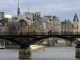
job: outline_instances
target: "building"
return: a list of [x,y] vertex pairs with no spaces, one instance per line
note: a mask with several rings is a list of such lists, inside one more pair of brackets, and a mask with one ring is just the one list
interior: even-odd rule
[[33,22],[33,13],[27,12],[26,12],[23,14],[18,16],[17,21],[18,22],[23,19],[24,20],[25,20],[28,26],[32,24]]
[[4,12],[0,12],[0,19],[4,18]]
[[78,33],[79,28],[78,24],[79,20],[77,16],[77,14],[75,14],[73,21],[73,33],[76,34]]
[[1,34],[5,34],[8,33],[8,19],[4,19],[6,18],[0,20],[0,32]]
[[59,18],[60,17],[54,16],[44,16],[50,20],[48,20],[49,26],[48,24],[49,30],[50,31],[53,33],[58,34],[62,33],[61,32],[61,24]]
[[4,34],[8,33],[8,19],[4,17],[4,12],[0,12],[0,34]]
[[68,20],[65,19],[65,21],[61,22],[61,33],[64,34],[71,34],[72,32],[73,26],[71,25],[73,25],[68,18]]
[[[18,25],[17,29],[19,33],[24,30],[25,30],[25,31],[26,33],[29,32],[29,27],[33,26],[35,26],[33,25],[38,26],[34,24],[36,24],[37,23],[33,22],[37,20],[33,18],[36,17],[40,14],[39,13],[35,13],[35,14],[30,12],[26,12],[23,14],[18,16],[17,21],[17,27]],[[26,30],[24,29],[28,29]],[[35,15],[37,16],[34,16]],[[24,32],[23,31],[23,33],[24,33]]]
[[33,18],[33,24],[36,28],[40,29],[41,23],[41,13],[39,12],[35,12]]
[[59,18],[60,17],[54,16],[53,15],[52,22],[53,22],[52,25],[52,32],[54,32],[60,34],[61,32],[61,24]]
[[77,34],[78,32],[79,27],[78,24],[79,19],[78,18],[76,13],[73,19],[73,24],[72,21],[71,23],[69,19],[62,22],[61,23],[61,33],[64,34]]
[[8,19],[8,22],[12,22],[12,16],[10,15],[4,15],[4,17]]
[[41,17],[40,28],[41,33],[42,32],[46,32],[50,31],[50,29],[49,24],[50,26],[49,18],[45,17]]

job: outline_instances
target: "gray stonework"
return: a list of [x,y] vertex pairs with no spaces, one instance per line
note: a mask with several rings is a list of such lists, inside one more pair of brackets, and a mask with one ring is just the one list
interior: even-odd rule
[[76,50],[75,54],[76,58],[80,58],[80,48],[76,48]]
[[30,48],[26,48],[28,49],[19,49],[19,59],[29,59],[31,57],[31,53]]
[[75,56],[76,58],[80,58],[80,41],[78,41],[76,45],[76,49]]

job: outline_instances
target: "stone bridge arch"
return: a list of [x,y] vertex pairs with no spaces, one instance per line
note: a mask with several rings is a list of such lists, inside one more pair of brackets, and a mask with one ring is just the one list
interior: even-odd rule
[[[64,39],[65,42],[70,44],[67,45],[69,46],[73,45],[71,44],[74,43],[74,41],[78,38],[75,36],[68,37],[64,36],[58,36],[60,35],[56,36],[58,35],[53,36],[60,39]],[[41,41],[45,39],[52,38],[54,37],[52,36],[46,36],[45,38],[45,36],[41,38],[35,38],[39,41],[40,39]],[[54,43],[57,41],[55,40],[56,41],[51,41]]]
[[56,46],[54,45],[63,46],[72,46],[72,42],[66,39],[57,39],[55,40],[53,45]]
[[41,42],[39,43],[45,42],[47,42],[45,44],[43,43],[43,45],[51,46],[55,46],[57,44],[65,44],[65,46],[71,46],[70,42],[71,43],[72,42],[66,39],[58,38],[53,38],[55,37],[52,38],[48,39],[50,38],[41,40]]

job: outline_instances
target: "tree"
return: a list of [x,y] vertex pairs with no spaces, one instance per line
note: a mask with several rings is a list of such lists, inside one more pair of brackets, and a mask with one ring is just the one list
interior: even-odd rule
[[30,35],[35,34],[39,34],[40,32],[40,30],[34,26],[32,25],[30,26],[22,27],[22,34],[32,34]]

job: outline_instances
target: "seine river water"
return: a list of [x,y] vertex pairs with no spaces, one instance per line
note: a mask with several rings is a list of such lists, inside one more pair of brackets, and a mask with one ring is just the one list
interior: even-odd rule
[[[44,48],[33,51],[31,51],[32,53],[31,57],[32,59],[30,60],[80,60],[80,59],[76,59],[75,56],[75,47],[46,47],[48,48]],[[19,57],[18,52],[19,54],[19,51],[15,49],[10,50],[12,49],[0,49],[0,60],[21,60],[17,57]]]

